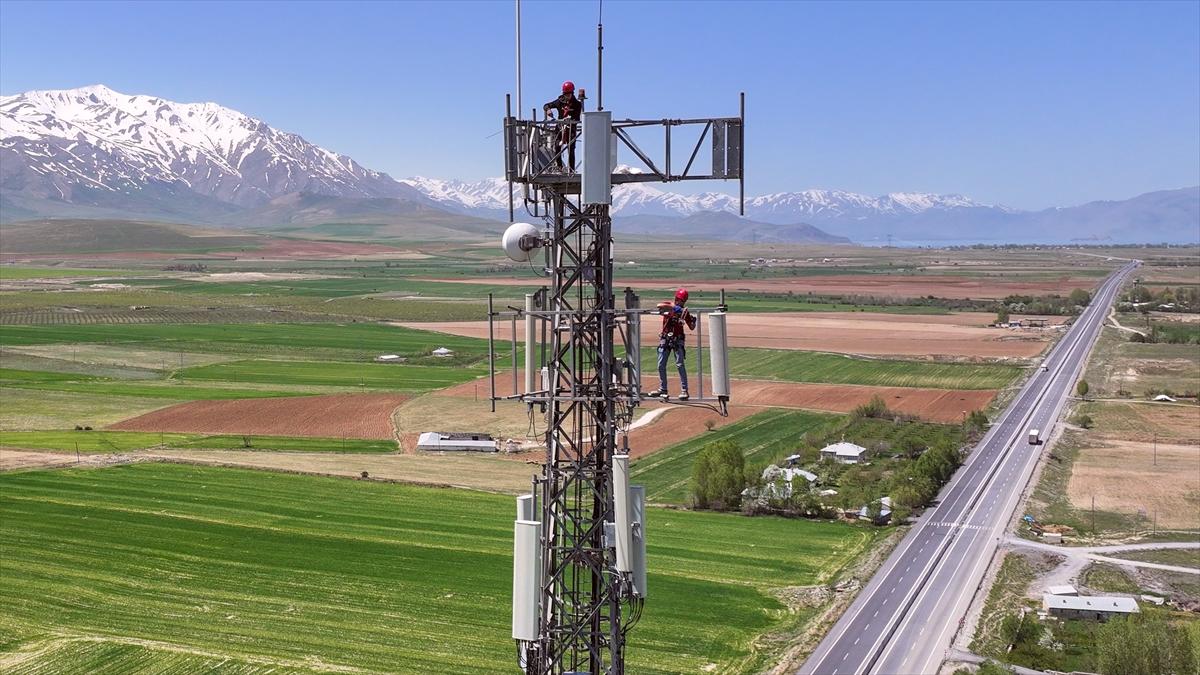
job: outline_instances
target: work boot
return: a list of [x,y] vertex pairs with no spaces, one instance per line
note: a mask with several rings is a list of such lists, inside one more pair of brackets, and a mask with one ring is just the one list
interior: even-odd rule
[[687,390],[682,390],[680,396],[679,394],[678,400],[682,401],[686,401],[689,400],[689,395]]

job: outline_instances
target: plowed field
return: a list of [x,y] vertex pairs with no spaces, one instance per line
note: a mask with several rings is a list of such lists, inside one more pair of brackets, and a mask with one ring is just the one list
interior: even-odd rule
[[[880,396],[891,410],[916,416],[926,421],[948,423],[961,422],[963,413],[985,408],[996,394],[995,390],[961,390],[928,388],[817,384],[750,380],[732,380],[731,406],[790,408],[845,413],[869,401],[875,396]],[[703,410],[691,415],[679,415],[674,423],[670,413],[633,433],[652,434],[652,430],[664,430],[668,421],[673,429],[695,425],[694,434],[703,431]],[[482,389],[488,382],[483,380],[462,384],[442,390],[441,395],[471,397],[477,382]],[[509,373],[497,373],[497,395],[505,396],[513,393]],[[679,390],[677,378],[671,374],[667,379],[673,397]],[[704,392],[711,392],[711,382],[705,377]],[[697,395],[701,392],[693,381],[691,394]],[[648,401],[644,405],[654,406],[659,404]],[[682,439],[673,437],[672,442]]]
[[339,394],[332,395],[259,399],[242,399],[190,402],[172,406],[122,421],[109,427],[116,430],[263,435],[366,439],[393,439],[390,414],[409,397],[395,394]]

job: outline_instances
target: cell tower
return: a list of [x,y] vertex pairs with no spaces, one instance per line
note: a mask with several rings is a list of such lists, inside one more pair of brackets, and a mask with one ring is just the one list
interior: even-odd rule
[[[609,110],[583,111],[581,121],[514,117],[510,100],[504,123],[505,167],[511,195],[519,188],[521,207],[542,226],[516,222],[506,231],[501,245],[511,259],[527,263],[543,280],[537,292],[525,295],[525,305],[497,311],[489,297],[489,358],[493,412],[497,401],[525,402],[533,425],[543,416],[546,458],[529,494],[518,497],[514,539],[513,635],[521,668],[530,675],[584,673],[622,675],[627,634],[639,619],[646,596],[644,490],[629,484],[628,427],[644,396],[641,384],[641,317],[656,310],[641,308],[638,296],[626,287],[621,308],[616,307],[611,206],[613,184],[702,180],[738,180],[740,197],[744,195],[743,148],[744,94],[737,117],[688,119],[614,120]],[[699,316],[695,346],[698,393],[685,404],[708,407],[726,415],[730,393],[726,343],[724,291],[717,306],[689,309]],[[497,394],[495,323],[511,324],[512,391]],[[569,144],[577,137],[582,141],[582,162],[578,172],[566,159]],[[618,148],[634,157],[641,170],[616,172]],[[663,146],[647,152],[633,137],[651,131]],[[703,343],[707,327],[711,390],[705,395]],[[682,138],[689,154],[681,172],[671,147]],[[524,369],[518,369],[518,321],[524,325]],[[510,197],[510,222],[516,206]]]

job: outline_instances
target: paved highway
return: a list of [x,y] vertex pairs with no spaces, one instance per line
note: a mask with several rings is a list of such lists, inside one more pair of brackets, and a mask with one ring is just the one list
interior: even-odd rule
[[1051,351],[1002,416],[990,429],[942,492],[938,504],[926,511],[798,672],[803,674],[836,675],[855,673],[907,674],[936,673],[1029,479],[1042,447],[1028,444],[1029,429],[1038,429],[1047,437],[1075,383],[1078,374],[1125,276],[1139,265],[1134,260],[1103,281],[1089,306]]

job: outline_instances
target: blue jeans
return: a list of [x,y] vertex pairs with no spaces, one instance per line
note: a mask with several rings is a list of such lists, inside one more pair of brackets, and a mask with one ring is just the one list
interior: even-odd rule
[[686,350],[682,342],[672,345],[665,341],[660,341],[657,364],[661,391],[667,391],[667,382],[666,367],[668,356],[672,351],[675,355],[675,363],[679,374],[682,392],[688,390],[687,374],[685,364]]

